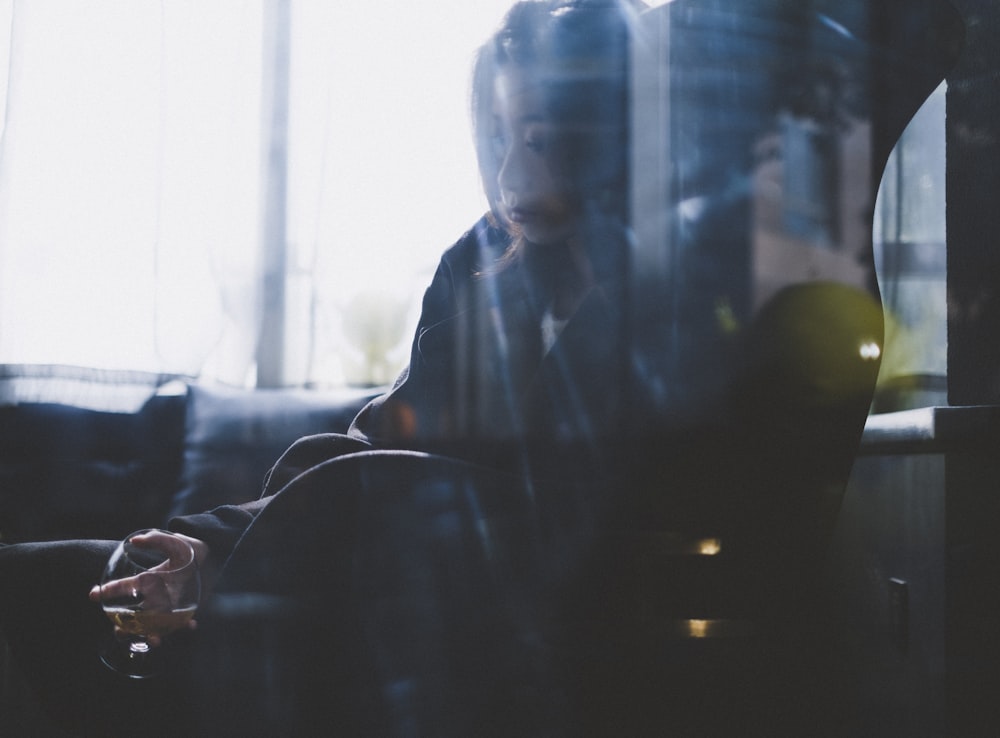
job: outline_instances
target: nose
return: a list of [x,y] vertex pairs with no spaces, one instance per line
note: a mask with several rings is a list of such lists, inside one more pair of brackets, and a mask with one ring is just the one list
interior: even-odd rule
[[516,207],[519,200],[523,201],[530,181],[530,176],[525,165],[524,158],[519,151],[517,146],[508,146],[503,155],[497,175],[497,183],[499,188],[501,199],[507,207]]

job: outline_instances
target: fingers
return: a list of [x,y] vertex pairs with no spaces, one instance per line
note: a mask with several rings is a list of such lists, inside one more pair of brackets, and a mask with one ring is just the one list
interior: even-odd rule
[[167,555],[172,568],[180,568],[191,562],[194,556],[193,548],[189,542],[178,536],[161,531],[154,530],[130,537],[130,543],[139,548],[161,551]]
[[[131,558],[137,549],[156,553],[155,558],[140,553],[134,560],[138,573],[92,586],[88,592],[88,599],[109,609],[109,617],[116,622],[114,610],[120,608],[158,614],[168,614],[173,610],[197,603],[199,588],[199,566],[196,560],[195,543],[199,544],[207,556],[207,546],[196,539],[182,539],[163,531],[151,530],[130,537],[128,543],[135,549],[127,555]],[[155,626],[160,634],[148,634],[146,640],[152,646],[159,646],[166,635],[164,626],[171,627],[168,620]],[[136,633],[126,633],[121,626],[115,626],[116,637],[126,638]],[[192,618],[182,627],[179,622],[175,627],[197,628],[197,624]]]
[[106,582],[102,585],[94,585],[88,593],[88,597],[91,601],[98,602],[112,600],[130,599],[137,600],[142,593],[138,577],[129,577]]
[[189,544],[194,552],[195,558],[199,568],[204,567],[208,559],[210,551],[208,546],[205,542],[195,538],[181,534],[175,532],[174,536]]

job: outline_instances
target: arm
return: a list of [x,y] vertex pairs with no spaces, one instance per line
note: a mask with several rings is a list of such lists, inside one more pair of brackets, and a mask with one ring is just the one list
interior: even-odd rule
[[263,492],[257,500],[237,505],[225,505],[206,512],[172,518],[167,526],[170,530],[188,537],[189,541],[197,541],[196,553],[200,552],[199,561],[207,589],[221,572],[222,567],[246,529],[277,492],[306,470],[336,457],[370,448],[370,444],[364,440],[331,433],[308,436],[298,440],[281,456],[265,477]]
[[[302,472],[337,456],[376,447],[413,446],[424,440],[437,440],[442,434],[442,422],[447,423],[448,397],[453,390],[453,347],[445,341],[445,345],[429,347],[423,339],[426,332],[454,318],[461,309],[454,282],[468,280],[473,272],[484,267],[479,263],[484,252],[491,259],[504,250],[505,236],[487,223],[485,217],[444,255],[423,300],[421,316],[411,350],[410,364],[389,392],[368,404],[353,421],[348,435],[324,434],[300,439],[287,450],[267,475],[261,497],[248,503],[221,506],[206,512],[173,518],[166,527],[185,536],[195,549],[202,572],[204,591],[209,592],[243,534],[272,497]],[[433,336],[450,335],[448,331],[436,331]]]

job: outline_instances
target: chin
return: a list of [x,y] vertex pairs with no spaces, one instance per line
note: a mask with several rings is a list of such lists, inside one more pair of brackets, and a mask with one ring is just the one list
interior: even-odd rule
[[575,230],[567,227],[540,228],[522,227],[519,231],[525,240],[537,246],[543,247],[563,244],[573,237]]

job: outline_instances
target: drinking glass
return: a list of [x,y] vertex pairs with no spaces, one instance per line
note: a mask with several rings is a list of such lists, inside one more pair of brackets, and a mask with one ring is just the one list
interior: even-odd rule
[[161,637],[187,625],[194,615],[200,599],[200,576],[193,549],[189,543],[174,533],[157,529],[145,529],[132,533],[119,543],[105,567],[100,584],[100,602],[106,614],[115,626],[114,636],[101,651],[101,659],[111,669],[129,677],[139,679],[154,676],[158,672],[157,659],[149,642],[151,636]]

